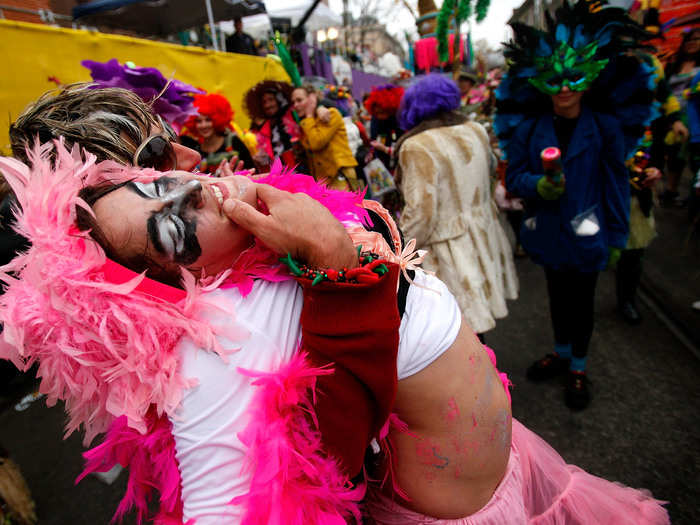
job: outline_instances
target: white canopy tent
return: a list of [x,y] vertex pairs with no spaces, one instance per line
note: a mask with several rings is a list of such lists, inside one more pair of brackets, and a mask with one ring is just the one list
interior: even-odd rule
[[218,49],[217,37],[213,29],[217,20],[229,20],[237,16],[243,16],[266,11],[263,2],[258,0],[92,0],[75,5],[72,10],[74,21],[85,25],[133,31],[138,34],[166,37],[180,31],[208,23],[212,28],[214,49]]
[[[290,18],[293,27],[297,24],[313,2],[312,0],[265,0],[267,13],[244,17],[242,20],[243,24],[243,30],[254,38],[258,39],[266,37],[271,30],[270,17],[277,18]],[[307,31],[313,32],[333,26],[338,27],[342,26],[342,17],[323,3],[319,3],[305,24]],[[227,33],[234,33],[233,22],[220,22],[220,29]]]

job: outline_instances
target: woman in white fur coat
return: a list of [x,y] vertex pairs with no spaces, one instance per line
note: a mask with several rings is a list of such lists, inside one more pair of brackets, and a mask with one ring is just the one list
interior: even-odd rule
[[398,179],[406,203],[400,218],[400,225],[407,239],[415,238],[417,247],[429,250],[422,265],[425,269],[434,271],[456,297],[465,318],[478,335],[495,327],[495,320],[507,316],[506,299],[516,299],[518,291],[518,282],[509,241],[498,220],[498,211],[491,194],[490,168],[494,160],[486,132],[480,124],[470,122],[458,112],[460,96],[457,86],[450,80],[439,75],[429,75],[407,90],[399,110],[401,127],[408,131],[401,139],[396,148],[399,170]]

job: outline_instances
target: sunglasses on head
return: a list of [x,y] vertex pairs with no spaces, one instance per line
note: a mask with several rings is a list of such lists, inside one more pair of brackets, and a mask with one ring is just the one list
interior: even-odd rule
[[161,128],[161,132],[150,136],[142,142],[134,154],[133,159],[133,165],[145,168],[151,168],[161,171],[169,171],[177,169],[177,160],[175,151],[172,144],[178,138],[170,125],[157,116]]

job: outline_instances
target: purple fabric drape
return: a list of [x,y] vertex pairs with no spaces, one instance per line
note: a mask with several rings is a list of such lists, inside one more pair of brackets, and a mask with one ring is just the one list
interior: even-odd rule
[[[333,76],[330,60],[324,51],[319,48],[313,47],[305,43],[297,45],[302,58],[302,76],[313,76],[325,78],[330,84],[335,84],[335,80]],[[313,61],[310,59],[313,54]]]
[[366,73],[352,68],[352,93],[354,99],[361,101],[364,94],[371,91],[372,86],[383,85],[388,83],[390,79],[376,74]]
[[305,43],[303,43],[298,46],[299,53],[300,52],[302,60],[302,70],[301,74],[304,76],[311,75],[311,65],[310,61],[309,54],[310,47]]
[[[313,76],[325,78],[331,85],[337,82],[333,76],[331,63],[329,58],[324,51],[319,48],[313,47],[303,42],[296,47],[300,53],[302,64],[301,72],[302,76]],[[368,73],[352,68],[352,93],[354,98],[358,100],[362,100],[362,96],[371,91],[372,86],[387,84],[391,80],[379,75]]]

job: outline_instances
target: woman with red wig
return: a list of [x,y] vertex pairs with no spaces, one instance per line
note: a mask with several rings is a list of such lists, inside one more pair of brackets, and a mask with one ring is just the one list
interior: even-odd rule
[[[374,156],[381,161],[393,176],[396,169],[394,151],[394,147],[402,132],[397,119],[398,110],[404,94],[404,89],[390,84],[375,86],[364,102],[364,106],[371,115],[370,130],[371,145]],[[396,188],[381,194],[380,201],[396,220],[398,219],[404,204],[402,196]]]
[[192,116],[187,122],[180,140],[184,145],[198,151],[202,157],[202,161],[199,167],[200,172],[215,173],[221,166],[223,162],[229,162],[236,157],[243,162],[244,169],[255,169],[255,164],[248,147],[236,131],[232,124],[234,113],[228,100],[220,94],[195,95],[194,103],[199,115]]
[[389,84],[385,85],[373,87],[369,96],[364,102],[365,107],[372,117],[370,124],[370,132],[371,144],[375,150],[377,156],[389,170],[393,172],[392,147],[401,135],[401,131],[397,119],[397,114],[405,89]]

